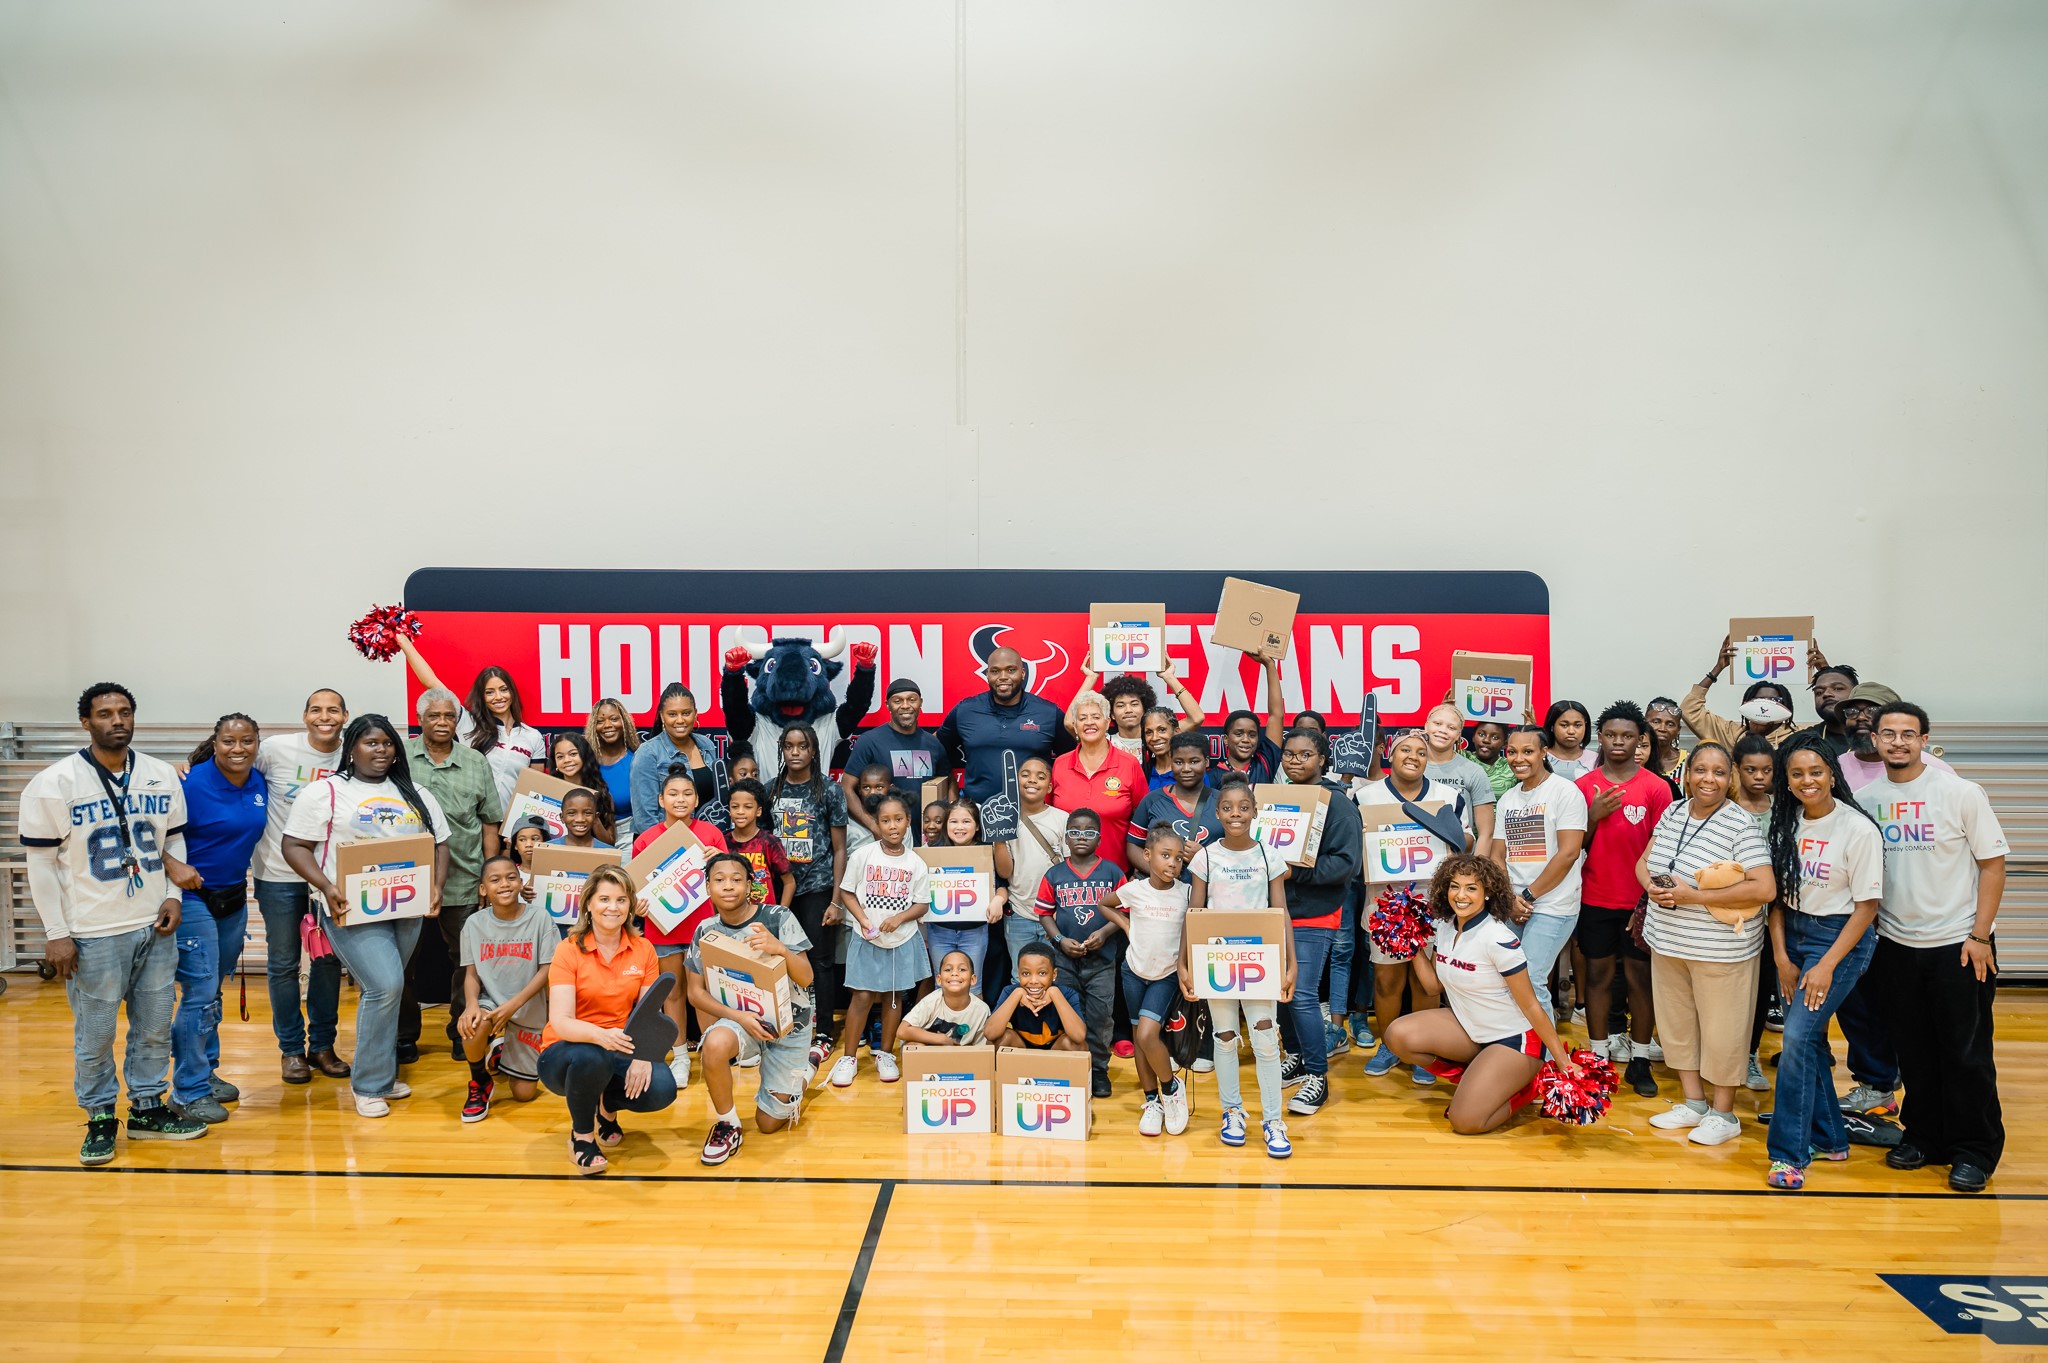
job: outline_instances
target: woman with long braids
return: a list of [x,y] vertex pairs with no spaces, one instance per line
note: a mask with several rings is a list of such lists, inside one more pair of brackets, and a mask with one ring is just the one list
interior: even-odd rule
[[549,773],[557,778],[588,789],[592,793],[597,813],[595,836],[601,843],[612,844],[617,840],[617,819],[612,794],[594,751],[584,735],[572,731],[556,735],[549,745]]
[[825,921],[846,866],[846,834],[848,819],[843,788],[826,778],[815,729],[807,724],[793,724],[782,730],[779,770],[768,792],[768,816],[789,860],[795,893],[790,909],[815,948],[812,1064],[821,1064],[831,1053],[831,1019],[838,1000],[839,970],[832,963],[837,932]]
[[722,817],[727,778],[712,739],[698,731],[699,710],[691,689],[679,682],[671,682],[663,689],[657,707],[658,729],[644,740],[634,752],[630,770],[632,804],[642,830],[663,822],[661,793],[675,766],[683,767],[697,789],[697,808],[705,820],[716,824]]
[[437,916],[449,864],[447,820],[431,794],[413,783],[401,739],[388,718],[372,714],[355,718],[342,736],[340,764],[335,774],[308,786],[296,801],[283,837],[283,853],[288,866],[308,883],[317,898],[320,922],[343,965],[360,985],[352,1085],[358,1115],[375,1118],[389,1115],[389,1099],[409,1096],[411,1088],[397,1080],[397,1029],[406,968],[422,927],[420,917],[340,926],[336,919],[348,906],[336,878],[337,849],[342,843],[428,833],[435,838],[432,894],[426,916]]
[[1777,1076],[1773,1120],[1768,1130],[1769,1186],[1783,1190],[1800,1190],[1811,1157],[1846,1160],[1849,1142],[1831,1076],[1828,1031],[1831,1018],[1868,968],[1876,948],[1875,920],[1883,885],[1883,839],[1873,819],[1853,797],[1826,738],[1816,731],[1797,735],[1776,753],[1778,777],[1767,839],[1779,897],[1770,910],[1769,937],[1785,1007],[1784,1044]]
[[[501,805],[508,802],[521,772],[546,761],[546,750],[541,732],[523,723],[523,705],[516,685],[506,669],[494,665],[481,668],[473,681],[458,718],[457,741],[466,742],[488,759]],[[398,642],[422,688],[455,690],[441,681],[409,637],[401,635]]]
[[[622,850],[630,845],[633,836],[632,775],[633,760],[641,741],[632,717],[620,700],[605,696],[592,707],[585,728],[585,739],[594,753],[599,770],[612,798],[617,843]],[[641,817],[652,818],[654,813],[648,810]]]

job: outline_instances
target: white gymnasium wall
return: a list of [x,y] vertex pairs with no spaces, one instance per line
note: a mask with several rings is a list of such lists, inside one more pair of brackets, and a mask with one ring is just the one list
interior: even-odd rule
[[2048,697],[2048,10],[2027,0],[1690,3],[929,3],[797,4],[5,0],[0,35],[0,718],[63,716],[83,680],[125,678],[157,719],[289,713],[314,683],[343,685],[360,708],[398,703],[400,678],[349,653],[341,626],[423,564],[1525,568],[1552,586],[1559,688],[1593,701],[1681,688],[1704,669],[1729,614],[1815,612],[1826,647],[1952,718],[2041,718]]

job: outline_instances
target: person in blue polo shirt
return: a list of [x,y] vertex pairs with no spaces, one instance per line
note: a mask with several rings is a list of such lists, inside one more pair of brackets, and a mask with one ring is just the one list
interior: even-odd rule
[[188,813],[185,864],[173,868],[173,879],[182,892],[182,913],[177,933],[179,1002],[172,1029],[173,1076],[171,1104],[183,1116],[212,1124],[228,1120],[226,1103],[239,1100],[239,1089],[217,1076],[222,980],[240,959],[246,935],[249,867],[267,822],[268,784],[254,765],[260,741],[257,724],[244,714],[229,714],[218,720],[211,735],[192,751],[182,780]]
[[936,734],[953,766],[964,769],[964,794],[979,805],[1005,793],[1004,758],[1011,753],[1019,764],[1032,755],[1049,759],[1076,746],[1065,726],[1063,711],[1051,702],[1026,691],[1026,666],[1014,648],[997,648],[989,655],[984,671],[989,690],[958,702],[940,724]]

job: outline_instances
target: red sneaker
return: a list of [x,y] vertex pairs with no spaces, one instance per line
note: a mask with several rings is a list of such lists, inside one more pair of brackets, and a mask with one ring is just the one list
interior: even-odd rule
[[700,1158],[704,1165],[715,1166],[723,1163],[738,1151],[743,1143],[743,1133],[738,1125],[727,1122],[716,1122],[707,1136]]
[[477,1122],[485,1118],[490,1110],[495,1084],[491,1079],[480,1082],[472,1081],[468,1086],[467,1098],[461,1111],[461,1120],[465,1123]]
[[1129,1041],[1116,1041],[1113,1046],[1113,1052],[1116,1057],[1126,1059],[1133,1058],[1135,1051],[1134,1044]]

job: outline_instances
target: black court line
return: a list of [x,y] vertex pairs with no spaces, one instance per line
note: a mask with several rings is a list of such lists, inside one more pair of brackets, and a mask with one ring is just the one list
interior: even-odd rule
[[487,1181],[556,1181],[589,1184],[628,1182],[691,1185],[788,1185],[1053,1189],[1094,1188],[1193,1191],[1505,1194],[1588,1196],[1764,1197],[1794,1202],[1814,1199],[1978,1202],[1989,1201],[2048,1202],[2048,1193],[1960,1193],[1944,1191],[1808,1189],[1792,1196],[1765,1187],[1728,1189],[1610,1186],[1532,1186],[1479,1184],[1201,1181],[1177,1180],[1004,1178],[954,1178],[909,1176],[701,1175],[608,1173],[596,1178],[574,1173],[530,1173],[503,1171],[453,1171],[173,1168],[23,1164],[0,1163],[0,1172],[66,1173],[100,1177],[120,1175],[161,1176]]
[[895,1180],[882,1180],[879,1186],[875,1203],[824,1356],[824,1363],[841,1363],[848,1344],[879,1240],[891,1205]]

